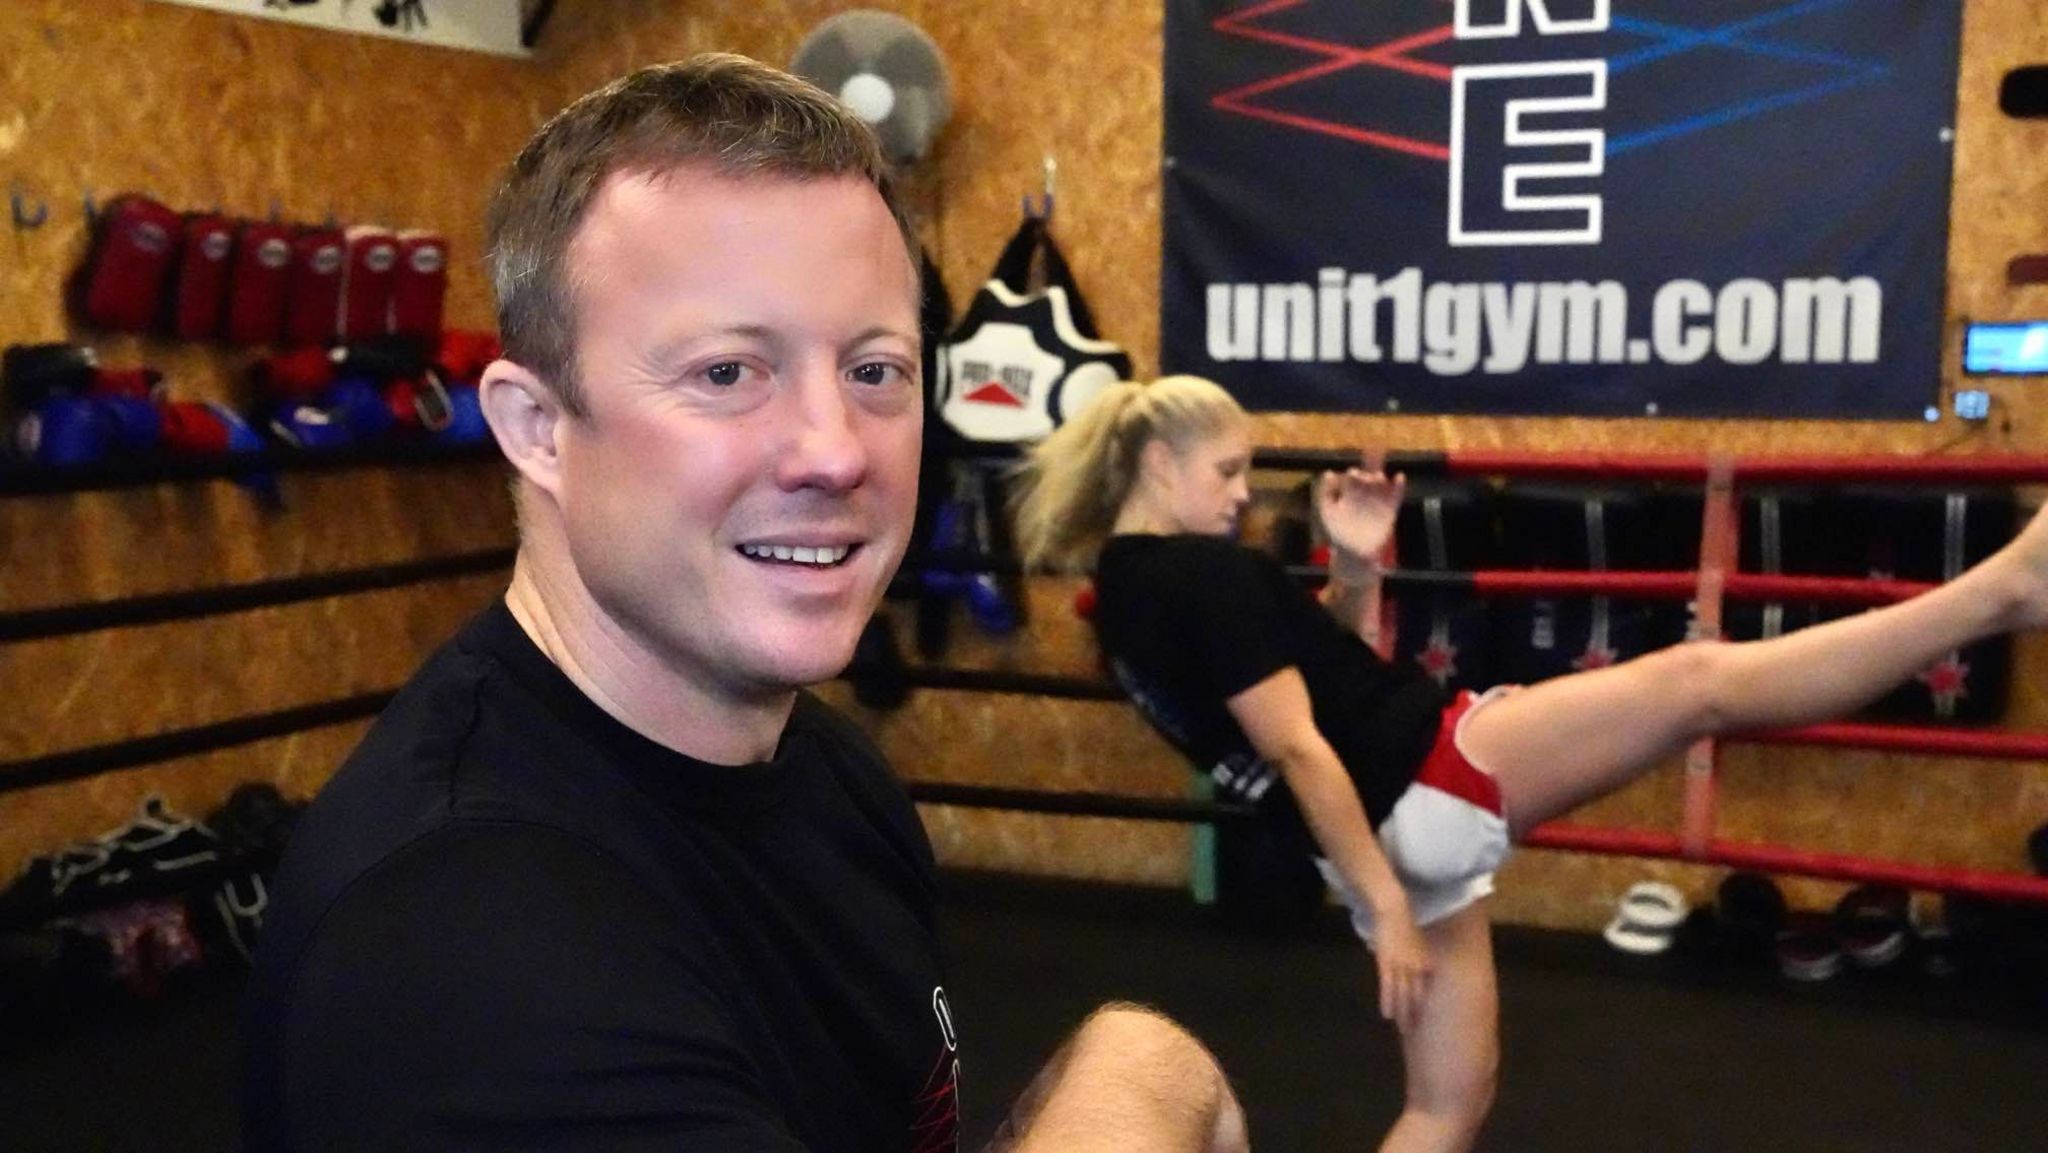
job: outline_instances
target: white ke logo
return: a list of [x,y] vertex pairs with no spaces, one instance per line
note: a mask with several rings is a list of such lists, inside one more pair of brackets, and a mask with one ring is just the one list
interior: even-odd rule
[[[1448,240],[1453,247],[1599,244],[1602,232],[1603,202],[1599,193],[1543,194],[1525,189],[1527,183],[1600,176],[1604,171],[1605,132],[1597,128],[1547,129],[1529,126],[1527,118],[1605,110],[1607,98],[1607,67],[1604,59],[1457,66],[1453,69],[1448,220]],[[1568,35],[1606,30],[1611,22],[1610,0],[1586,0],[1587,14],[1575,18],[1553,15],[1551,8],[1579,6],[1557,0],[1457,0],[1455,26],[1458,39],[1500,39],[1520,36],[1525,5],[1538,36]],[[1514,153],[1543,150],[1557,159],[1513,162]]]

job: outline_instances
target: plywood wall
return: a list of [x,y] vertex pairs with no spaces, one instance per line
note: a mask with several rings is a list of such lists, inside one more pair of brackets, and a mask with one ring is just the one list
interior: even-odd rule
[[[12,0],[0,10],[0,180],[50,211],[45,224],[0,238],[0,343],[86,338],[110,361],[163,366],[181,394],[240,400],[247,352],[86,334],[66,319],[58,287],[85,247],[84,197],[143,190],[175,206],[439,228],[453,241],[450,322],[487,325],[488,303],[478,269],[481,210],[494,173],[548,113],[627,68],[715,47],[786,62],[806,30],[848,4],[809,0],[722,4],[561,0],[535,59],[516,61],[347,36],[140,0]],[[932,33],[953,66],[957,113],[935,154],[908,182],[927,237],[958,302],[986,272],[1050,155],[1059,165],[1056,230],[1105,332],[1130,347],[1142,375],[1156,367],[1162,38],[1159,0],[955,2],[903,0],[868,5],[902,13]],[[378,469],[287,481],[283,510],[267,512],[229,484],[174,486],[132,493],[0,501],[0,612],[502,546],[513,534],[500,471],[482,465],[432,470]],[[391,593],[0,648],[0,762],[392,685],[498,585],[484,576]],[[2020,867],[2019,834],[2048,816],[2048,772],[2039,767],[1838,754],[1743,751],[1728,758],[1723,813],[1730,835],[1997,868]],[[1962,318],[2048,316],[2048,288],[2007,289],[2001,271],[2011,254],[2048,250],[2048,125],[2007,122],[1994,109],[1998,78],[2014,64],[2048,59],[2048,27],[2033,0],[1971,0],[1964,36],[1949,287],[1951,366]],[[1306,416],[1260,417],[1265,444],[1328,447],[1927,452],[2048,449],[2048,409],[2016,382],[1994,386],[1997,418],[1985,426]],[[926,692],[893,714],[860,712],[908,777],[1178,795],[1189,781],[1177,759],[1121,706]],[[360,729],[348,726],[81,783],[0,794],[0,877],[34,854],[118,823],[149,789],[201,813],[240,778],[272,779],[299,796],[315,790]],[[1190,834],[1182,827],[930,809],[925,812],[943,859],[953,863],[1174,884],[1187,878]],[[1711,872],[1528,853],[1510,868],[1500,906],[1508,918],[1579,926],[1603,922],[1619,889],[1643,874],[1673,875],[1700,891]],[[950,664],[1090,674],[1093,649],[1069,609],[1071,584],[1034,581],[1030,629],[1019,639],[985,638],[962,619]],[[1589,811],[1587,819],[1659,824],[1676,814],[1676,786],[1667,773]],[[2048,728],[2040,645],[2022,646],[2012,724]]]

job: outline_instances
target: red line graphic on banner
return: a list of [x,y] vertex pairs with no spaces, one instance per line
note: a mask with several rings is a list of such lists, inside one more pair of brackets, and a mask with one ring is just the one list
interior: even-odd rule
[[1449,163],[1447,144],[1386,133],[1362,127],[1262,107],[1248,102],[1255,97],[1357,67],[1374,67],[1449,83],[1452,73],[1449,67],[1410,58],[1407,53],[1455,39],[1455,26],[1448,24],[1369,47],[1352,46],[1255,27],[1248,22],[1305,4],[1309,0],[1269,0],[1216,19],[1211,26],[1220,33],[1323,55],[1326,59],[1308,67],[1217,94],[1210,105],[1220,111],[1273,122],[1394,151]]

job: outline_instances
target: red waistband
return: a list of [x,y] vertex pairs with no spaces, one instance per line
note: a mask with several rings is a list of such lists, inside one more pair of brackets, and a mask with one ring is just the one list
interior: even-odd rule
[[1498,816],[1505,814],[1499,786],[1493,777],[1474,766],[1457,747],[1455,736],[1458,723],[1478,699],[1469,689],[1459,692],[1452,704],[1443,710],[1438,734],[1418,773],[1415,783],[1427,785],[1459,798]]

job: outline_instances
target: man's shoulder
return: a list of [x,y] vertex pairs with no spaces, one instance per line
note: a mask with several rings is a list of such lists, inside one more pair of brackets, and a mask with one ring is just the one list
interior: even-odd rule
[[789,722],[792,733],[805,735],[817,742],[829,753],[857,759],[865,767],[887,772],[886,760],[870,735],[846,713],[807,691],[797,693]]
[[931,868],[932,854],[924,828],[909,797],[888,760],[870,735],[846,714],[807,692],[799,694],[792,713],[790,735],[807,741],[817,752],[822,771],[829,772],[846,795],[869,823],[882,831],[920,871]]
[[485,646],[476,645],[474,624],[440,647],[396,694],[298,821],[273,885],[273,912],[266,924],[266,937],[285,940],[311,933],[328,908],[362,878],[403,852],[422,846],[460,821],[497,821],[578,833],[572,810],[544,786],[548,764],[565,756],[554,744],[545,709],[525,696]]

